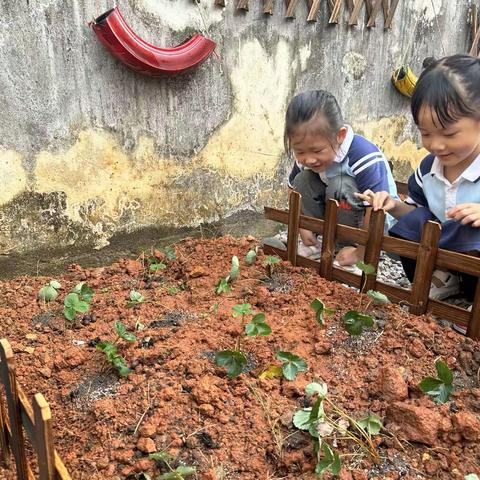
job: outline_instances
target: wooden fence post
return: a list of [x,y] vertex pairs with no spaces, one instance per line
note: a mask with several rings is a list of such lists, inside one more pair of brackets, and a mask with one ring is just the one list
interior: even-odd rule
[[298,4],[299,0],[287,0],[287,7],[285,15],[285,18],[295,18],[295,10]]
[[[395,13],[398,6],[399,0],[391,0],[390,9],[389,7],[388,15],[386,19],[384,27],[385,29],[393,27],[392,26],[393,18]],[[414,32],[411,33],[414,34]]]
[[237,9],[241,9],[247,11],[249,10],[248,0],[238,0],[237,7]]
[[264,0],[263,13],[273,15],[274,1],[275,0]]
[[375,269],[375,275],[368,275],[362,274],[361,289],[366,291],[375,289],[376,279],[384,232],[385,220],[385,212],[382,210],[371,213],[369,225],[369,233],[367,242],[365,248],[365,254],[364,263],[372,265]]
[[330,24],[337,24],[341,12],[341,8],[343,0],[336,0],[329,21]]
[[297,192],[291,191],[289,195],[289,221],[288,226],[287,249],[287,258],[293,266],[297,266],[297,257],[298,243],[299,227],[301,208],[301,195]]
[[24,439],[21,416],[21,409],[18,396],[17,385],[15,375],[13,352],[7,340],[3,339],[0,342],[0,369],[3,383],[5,387],[11,433],[11,445],[14,456],[17,469],[17,476],[18,480],[30,480],[25,452],[25,446]]
[[358,19],[364,0],[356,0],[354,7],[352,11],[348,22],[350,26],[354,26],[358,24]]
[[329,199],[326,206],[324,229],[322,240],[322,246],[319,272],[320,276],[328,280],[332,280],[334,255],[335,255],[335,246],[336,232],[338,220],[338,213],[339,205],[337,201],[333,199]]
[[3,467],[8,468],[9,464],[9,447],[7,429],[7,417],[4,402],[0,392],[0,463]]
[[477,285],[470,319],[467,329],[467,336],[476,339],[480,338],[480,277],[477,281]]
[[414,278],[410,300],[410,313],[417,315],[421,315],[426,313],[428,304],[430,288],[438,250],[438,243],[440,238],[441,230],[440,224],[430,221],[424,226],[418,251]]
[[35,428],[35,441],[38,458],[39,472],[39,480],[55,480],[55,462],[50,408],[42,394],[38,393],[34,397],[33,405]]
[[308,22],[316,21],[318,12],[320,6],[321,0],[314,0],[311,4],[309,9],[309,13],[307,19]]

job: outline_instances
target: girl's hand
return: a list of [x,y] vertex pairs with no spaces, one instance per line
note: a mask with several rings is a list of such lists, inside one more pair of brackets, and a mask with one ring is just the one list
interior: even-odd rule
[[313,246],[317,245],[318,241],[316,235],[312,232],[308,230],[304,229],[299,229],[299,233],[303,243],[307,246]]
[[459,221],[463,225],[471,224],[472,227],[480,227],[480,204],[474,203],[466,203],[457,205],[447,211],[447,217],[454,220]]
[[372,206],[374,211],[377,211],[382,209],[386,212],[390,211],[396,207],[396,202],[391,196],[388,192],[384,191],[378,192],[374,192],[370,190],[367,190],[362,193],[355,193],[355,196],[360,199],[367,202]]

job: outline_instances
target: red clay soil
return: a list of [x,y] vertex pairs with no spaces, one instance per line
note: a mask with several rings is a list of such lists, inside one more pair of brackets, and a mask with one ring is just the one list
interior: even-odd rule
[[[478,371],[480,364],[479,343],[461,336],[430,318],[411,316],[401,308],[391,304],[374,308],[379,327],[358,337],[350,337],[339,320],[347,310],[357,308],[360,296],[352,289],[322,279],[312,270],[293,268],[286,263],[277,264],[274,281],[265,281],[264,255],[260,253],[254,265],[248,267],[243,260],[247,251],[256,245],[255,238],[234,239],[229,237],[215,240],[186,240],[176,246],[177,259],[152,277],[139,261],[126,259],[105,268],[85,269],[73,264],[59,280],[63,288],[48,312],[35,300],[39,288],[51,279],[28,276],[0,282],[0,336],[8,339],[14,349],[19,383],[29,396],[42,391],[52,408],[56,448],[74,479],[135,479],[140,471],[155,476],[168,470],[148,458],[148,451],[166,451],[176,457],[174,464],[196,466],[198,480],[314,479],[315,460],[309,435],[292,426],[292,413],[308,405],[304,386],[313,381],[327,382],[331,399],[357,419],[372,411],[382,419],[387,430],[375,438],[381,461],[378,465],[352,441],[328,439],[342,456],[343,468],[340,479],[463,479],[466,473],[480,473],[480,394]],[[264,312],[273,332],[267,337],[245,338],[243,349],[250,359],[247,372],[232,380],[212,362],[214,352],[233,347],[241,323],[231,315],[233,304],[250,303],[255,312]],[[114,339],[113,324],[119,319],[132,331],[138,321],[146,327],[135,332],[139,341],[131,345],[121,344],[120,352],[134,371],[126,378],[102,374],[103,356],[94,346],[97,341]],[[453,369],[455,390],[447,404],[437,405],[417,387],[423,377],[435,374],[434,361],[441,357]],[[278,350],[290,351],[306,359],[309,369],[293,382],[282,379],[260,380],[258,375],[273,363]],[[61,312],[64,295],[81,280],[96,290],[89,314],[72,324],[64,319]],[[215,295],[214,285],[229,273],[232,254],[241,258],[241,273],[229,294]],[[336,311],[320,327],[309,304],[316,296]],[[127,310],[128,294],[134,288],[149,301]],[[0,470],[0,479],[14,479],[14,473]]]

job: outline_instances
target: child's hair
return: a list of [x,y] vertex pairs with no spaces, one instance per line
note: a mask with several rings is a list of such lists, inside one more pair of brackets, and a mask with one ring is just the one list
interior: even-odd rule
[[414,121],[418,125],[421,108],[425,106],[430,107],[436,115],[443,128],[463,117],[469,117],[480,118],[480,58],[460,54],[436,60],[430,57],[424,60],[424,69],[417,83],[412,97],[411,108]]
[[286,112],[286,116],[284,138],[284,144],[287,154],[290,155],[291,151],[290,139],[294,132],[299,126],[308,122],[316,117],[320,117],[324,120],[315,132],[328,138],[332,146],[336,146],[336,136],[338,132],[344,125],[343,117],[337,101],[331,93],[323,90],[312,90],[298,94],[291,100]]

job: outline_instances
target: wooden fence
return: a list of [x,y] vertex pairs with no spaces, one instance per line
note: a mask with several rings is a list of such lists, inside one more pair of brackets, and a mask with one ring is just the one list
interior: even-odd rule
[[13,352],[7,340],[3,339],[0,342],[0,376],[5,392],[7,408],[5,408],[5,400],[0,392],[0,462],[4,468],[8,468],[10,464],[10,452],[13,453],[18,480],[34,480],[35,476],[27,462],[24,432],[25,431],[37,455],[38,462],[39,480],[72,480],[53,446],[53,434],[51,414],[49,406],[42,394],[38,393],[34,396],[33,407],[19,385],[16,378]]
[[[265,245],[264,251],[269,254],[275,254],[297,266],[316,268],[321,276],[329,280],[335,280],[367,291],[371,289],[384,293],[393,301],[407,303],[412,314],[421,315],[428,312],[461,325],[467,326],[467,336],[474,338],[480,338],[480,284],[478,280],[471,312],[462,308],[441,301],[429,299],[429,293],[433,272],[436,267],[468,274],[476,277],[480,277],[480,258],[438,248],[441,229],[439,223],[429,222],[424,227],[420,243],[384,236],[384,219],[385,215],[384,211],[372,212],[368,231],[337,224],[339,205],[335,200],[329,200],[326,210],[325,221],[301,215],[301,195],[291,191],[289,199],[289,210],[286,211],[265,207],[265,218],[288,225],[287,251]],[[335,243],[340,240],[353,242],[365,246],[365,263],[373,265],[377,271],[381,250],[416,260],[416,268],[411,290],[383,283],[377,280],[377,275],[359,276],[340,268],[334,267]],[[297,255],[299,227],[322,234],[323,238],[320,262]]]

